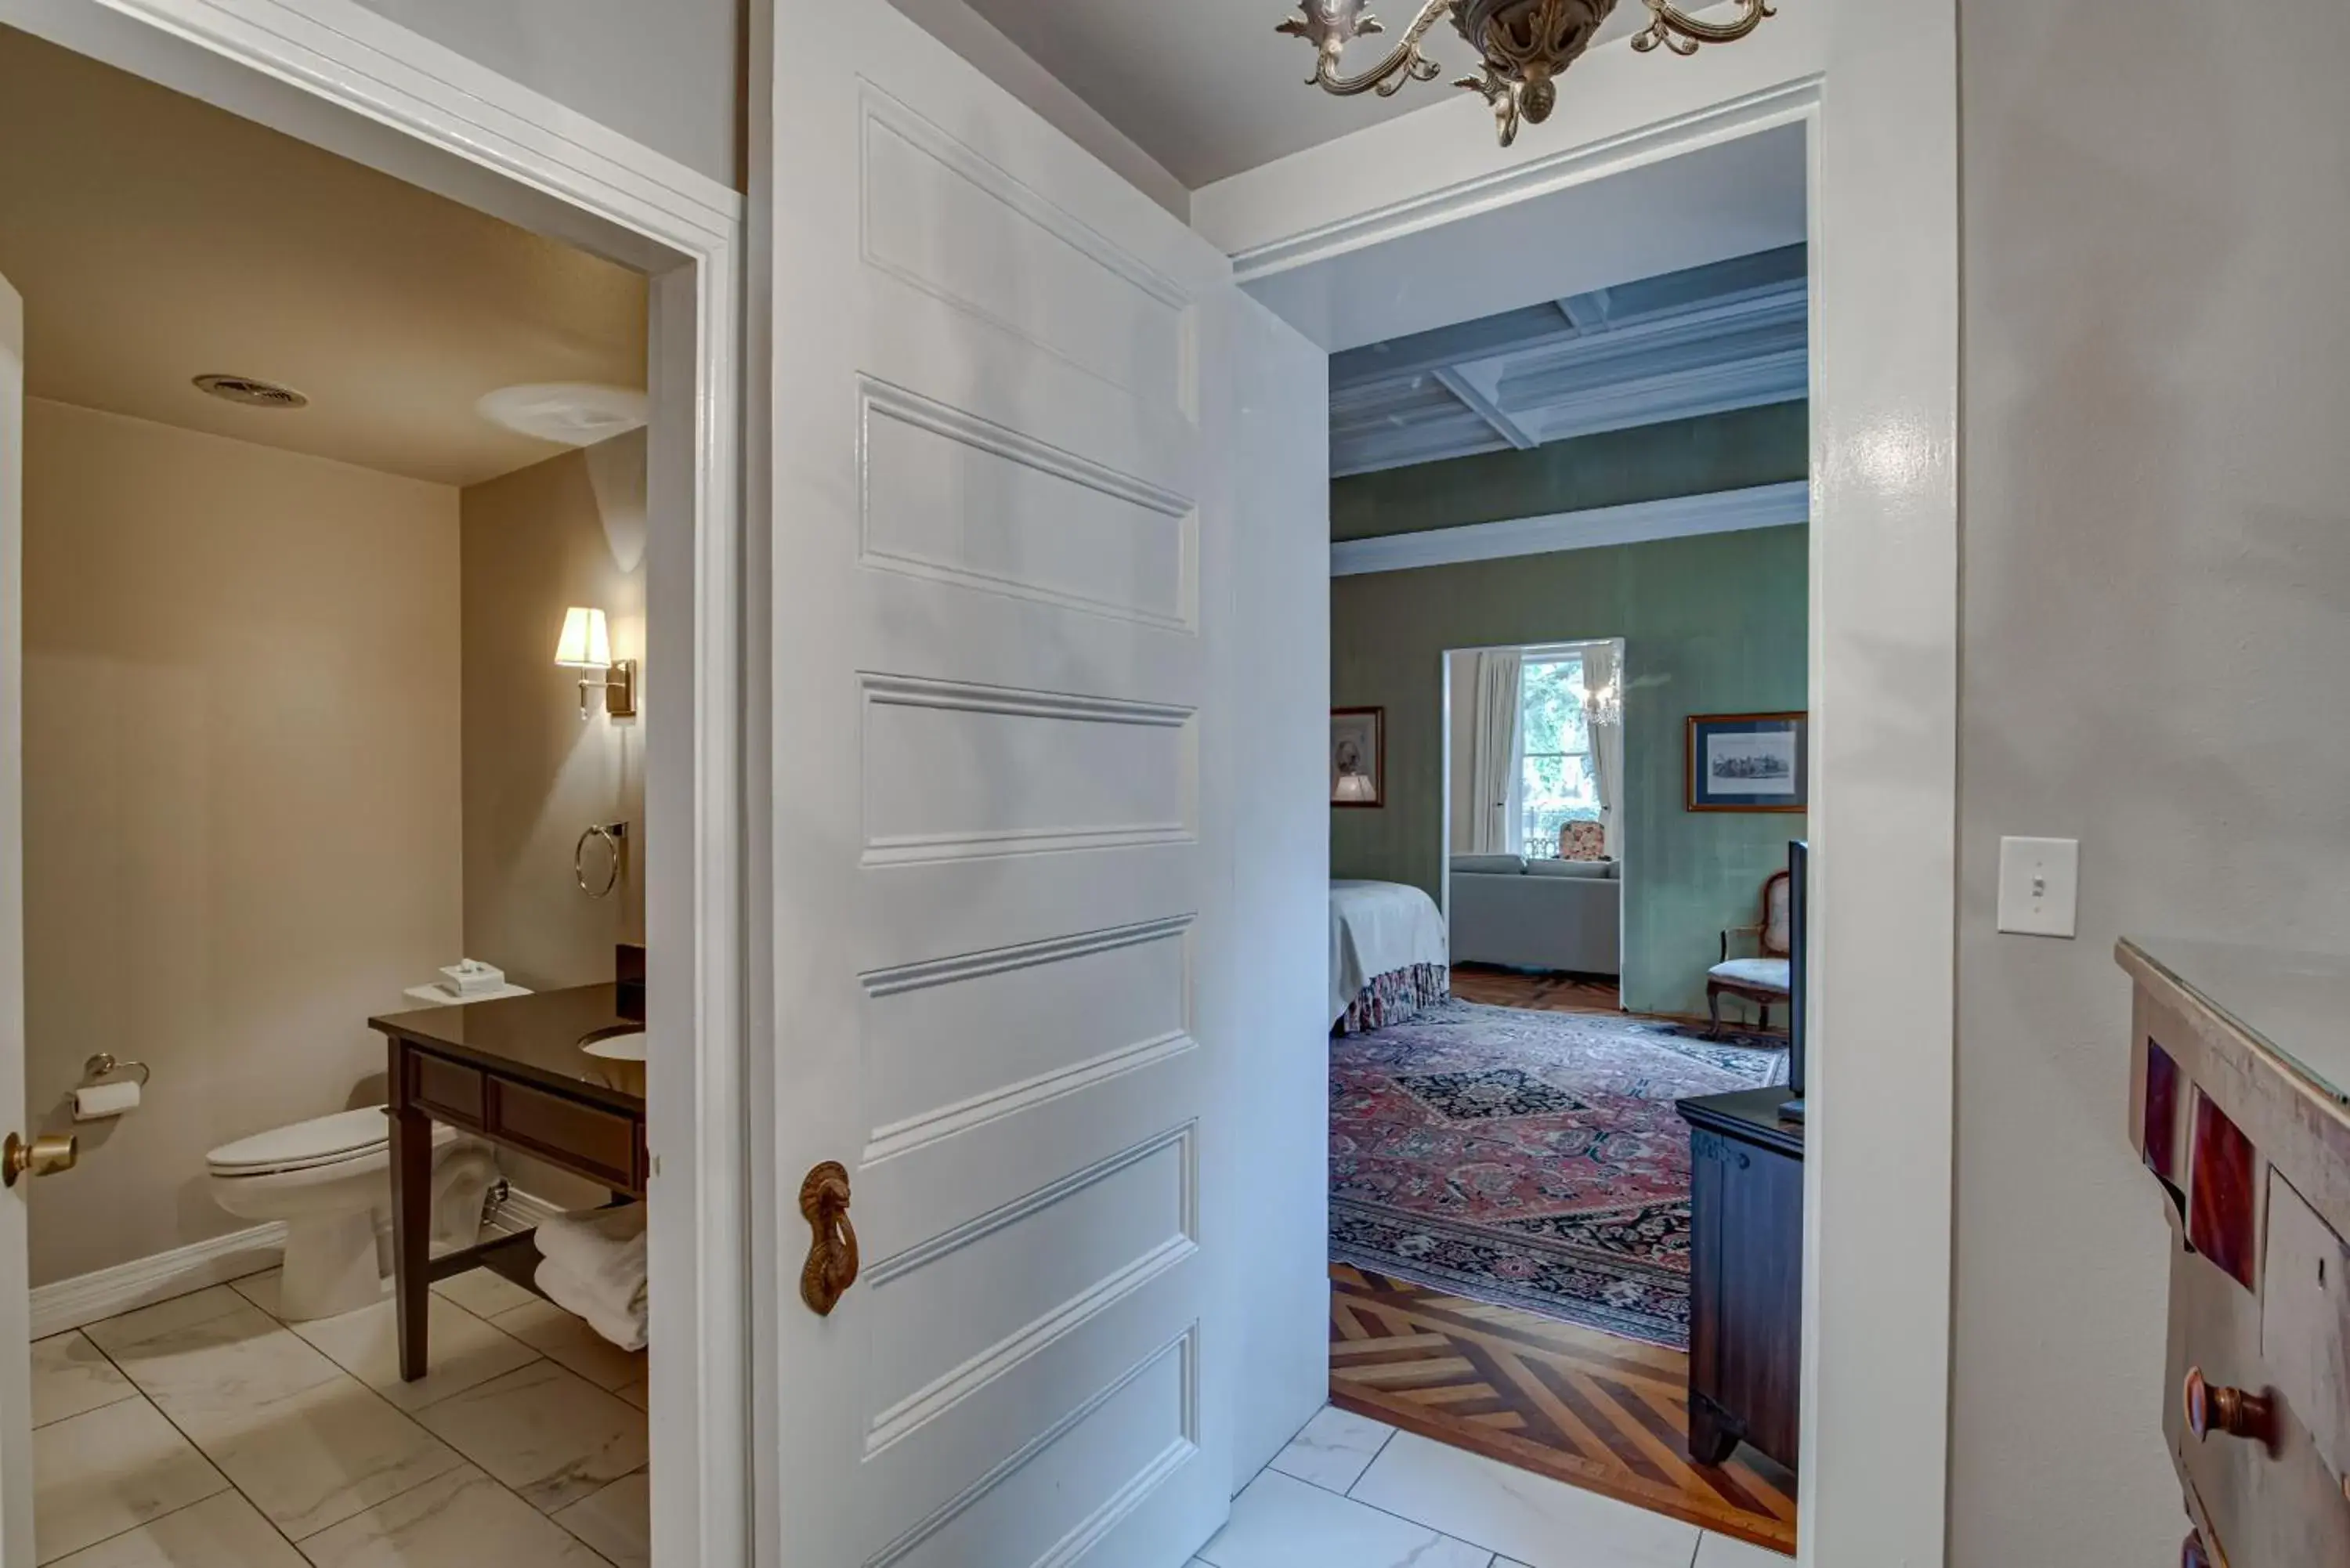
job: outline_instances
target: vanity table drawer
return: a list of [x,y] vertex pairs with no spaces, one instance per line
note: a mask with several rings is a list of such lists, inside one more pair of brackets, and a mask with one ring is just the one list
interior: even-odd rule
[[485,1076],[478,1070],[418,1051],[408,1054],[407,1098],[439,1118],[478,1129],[485,1126]]
[[2269,1212],[2269,1243],[2262,1293],[2262,1359],[2285,1403],[2306,1424],[2317,1453],[2337,1478],[2350,1474],[2350,1249],[2281,1174],[2272,1171]]
[[[2211,1560],[2229,1568],[2329,1568],[2350,1563],[2350,1500],[2318,1449],[2306,1407],[2286,1387],[2287,1370],[2266,1360],[2263,1345],[2276,1325],[2263,1312],[2263,1302],[2206,1258],[2181,1251],[2173,1256],[2165,1431]],[[2279,1184],[2270,1218],[2291,1209],[2292,1189]],[[2272,1243],[2265,1258],[2271,1278],[2289,1265]],[[2197,1383],[2205,1390],[2199,1403],[2190,1391]]]
[[496,1138],[545,1154],[620,1189],[639,1190],[642,1188],[638,1124],[629,1117],[515,1083],[500,1081],[492,1085],[490,1134]]

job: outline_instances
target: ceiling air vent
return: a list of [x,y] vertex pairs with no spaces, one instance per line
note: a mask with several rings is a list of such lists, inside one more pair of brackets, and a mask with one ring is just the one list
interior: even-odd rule
[[233,402],[250,406],[277,409],[297,409],[307,406],[309,400],[306,395],[289,388],[246,377],[221,374],[205,374],[193,378],[193,385],[205,393]]

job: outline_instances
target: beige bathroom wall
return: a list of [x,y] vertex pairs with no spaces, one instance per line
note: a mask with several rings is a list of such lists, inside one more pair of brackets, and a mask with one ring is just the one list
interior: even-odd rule
[[[641,659],[644,648],[645,440],[640,431],[466,489],[462,493],[464,885],[464,941],[468,955],[498,965],[518,982],[540,990],[611,980],[615,941],[643,940],[643,724],[606,715],[599,690],[584,723],[579,716],[576,672],[552,662],[567,607],[601,607],[609,618],[615,657]],[[588,898],[575,881],[574,848],[583,828],[619,821],[629,823],[628,873],[609,898]],[[588,868],[598,883],[605,865],[601,845],[590,845]]]
[[[576,672],[552,663],[567,608],[577,604],[607,610],[616,657],[641,659],[644,651],[645,438],[641,431],[465,489],[462,493],[464,884],[464,942],[467,954],[500,966],[515,981],[541,990],[610,981],[615,941],[644,940],[643,724],[607,716],[598,692],[584,722],[579,717]],[[630,824],[625,874],[610,898],[592,900],[579,890],[573,868],[574,846],[585,826],[620,821]],[[569,1208],[601,1201],[598,1189],[507,1150],[499,1164],[515,1188]],[[590,877],[600,882],[603,848],[589,846]]]
[[29,1106],[56,1127],[85,1057],[102,1050],[147,1060],[155,1071],[144,1107],[120,1122],[86,1127],[80,1168],[40,1184],[32,1207],[32,1269],[36,1286],[150,1255],[241,1228],[207,1196],[204,1155],[234,1137],[381,1098],[382,1045],[364,1024],[459,951],[461,932],[458,493],[453,489],[38,399],[26,404],[25,811]]

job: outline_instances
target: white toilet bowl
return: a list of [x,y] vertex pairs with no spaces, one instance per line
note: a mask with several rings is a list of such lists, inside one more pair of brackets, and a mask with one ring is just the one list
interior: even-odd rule
[[[223,1147],[207,1156],[212,1194],[226,1211],[254,1220],[283,1220],[287,1228],[280,1295],[280,1315],[293,1322],[336,1315],[376,1302],[382,1293],[377,1237],[379,1220],[390,1210],[389,1119],[380,1107],[344,1112],[269,1131]],[[477,1242],[486,1194],[497,1173],[489,1147],[444,1125],[435,1124],[432,1186],[433,1250],[439,1252]]]

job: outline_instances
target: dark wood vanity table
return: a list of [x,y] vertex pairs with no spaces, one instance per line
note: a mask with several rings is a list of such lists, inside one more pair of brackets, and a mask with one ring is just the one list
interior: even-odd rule
[[528,1247],[527,1238],[506,1238],[437,1258],[432,1256],[432,1124],[441,1121],[598,1184],[617,1195],[641,1198],[650,1168],[646,1148],[646,1067],[589,1055],[584,1044],[643,1029],[641,990],[602,984],[493,1002],[432,1008],[375,1018],[369,1024],[388,1038],[395,1283],[401,1377],[415,1382],[428,1371],[427,1296],[432,1282],[497,1262],[496,1254]]

